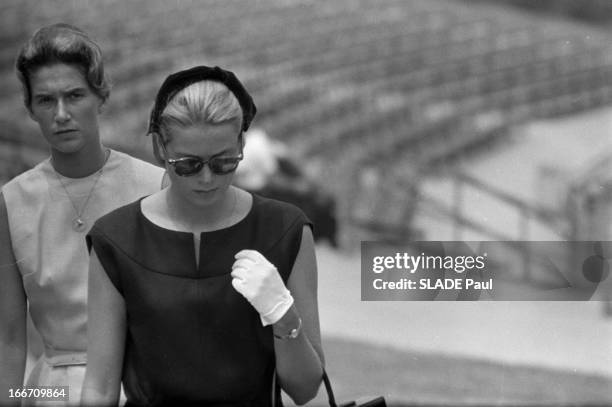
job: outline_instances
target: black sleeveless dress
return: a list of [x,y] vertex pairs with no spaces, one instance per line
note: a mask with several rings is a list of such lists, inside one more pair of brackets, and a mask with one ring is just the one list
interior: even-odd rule
[[275,367],[272,327],[262,327],[258,312],[231,285],[231,268],[236,253],[243,249],[257,250],[276,266],[284,282],[288,280],[301,243],[303,226],[312,224],[299,209],[289,204],[253,195],[253,205],[246,217],[236,224],[224,229],[201,234],[199,268],[196,264],[192,233],[172,231],[153,224],[141,213],[140,200],[120,208],[98,219],[87,237],[88,247],[93,247],[110,279],[125,300],[127,317],[127,330],[122,381],[129,405],[159,405],[262,406],[270,405],[273,372]]

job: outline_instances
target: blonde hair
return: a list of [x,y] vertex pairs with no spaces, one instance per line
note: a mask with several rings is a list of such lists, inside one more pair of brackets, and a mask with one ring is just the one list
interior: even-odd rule
[[186,127],[199,124],[219,124],[236,121],[238,128],[242,128],[242,109],[236,97],[224,84],[214,81],[205,80],[190,85],[178,92],[170,101],[160,116],[160,132],[163,139],[167,142],[171,137],[169,126],[175,126]]

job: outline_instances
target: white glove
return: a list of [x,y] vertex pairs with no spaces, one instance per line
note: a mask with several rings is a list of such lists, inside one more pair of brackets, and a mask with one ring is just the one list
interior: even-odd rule
[[232,285],[236,291],[243,295],[258,312],[263,326],[277,323],[288,310],[294,302],[293,298],[283,282],[275,266],[268,261],[262,254],[254,250],[242,250],[235,255],[236,260],[232,267]]

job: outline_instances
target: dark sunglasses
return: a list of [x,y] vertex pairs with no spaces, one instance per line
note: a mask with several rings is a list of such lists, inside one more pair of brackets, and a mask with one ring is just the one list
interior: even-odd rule
[[[203,169],[204,165],[208,165],[212,173],[219,175],[227,174],[235,171],[239,163],[243,158],[242,152],[236,156],[213,156],[207,160],[203,160],[199,157],[195,156],[180,157],[175,159],[169,158],[165,160],[171,165],[172,165],[176,174],[183,177],[196,175]],[[161,145],[167,157],[168,154],[164,144]]]

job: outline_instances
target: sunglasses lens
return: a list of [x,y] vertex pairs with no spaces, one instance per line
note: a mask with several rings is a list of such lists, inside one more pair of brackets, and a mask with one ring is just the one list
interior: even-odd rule
[[210,160],[209,164],[211,171],[217,174],[225,174],[229,173],[233,171],[237,168],[240,158],[236,157],[220,157]]
[[191,159],[187,159],[179,161],[174,164],[174,168],[177,175],[182,176],[188,176],[196,174],[201,170],[203,166],[203,162],[195,157]]
[[208,161],[203,161],[197,157],[187,158],[187,157],[170,161],[174,168],[175,173],[180,176],[191,176],[200,172],[204,165],[208,164],[211,171],[216,174],[227,174],[234,171],[237,167],[239,162],[243,157],[240,156],[236,157],[215,157]]

